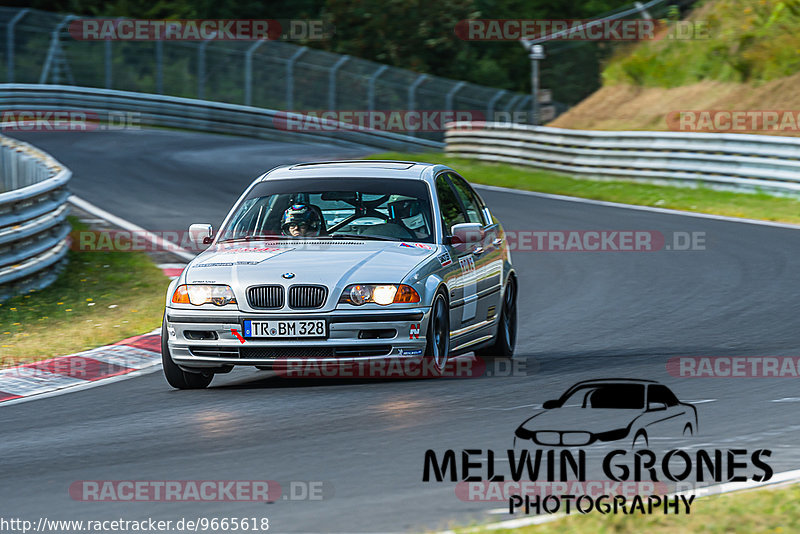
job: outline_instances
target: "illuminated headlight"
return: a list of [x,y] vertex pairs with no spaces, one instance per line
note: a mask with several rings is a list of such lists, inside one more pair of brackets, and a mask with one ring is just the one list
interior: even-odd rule
[[375,303],[381,305],[387,305],[395,303],[416,303],[420,302],[419,294],[410,286],[402,284],[398,285],[386,284],[354,284],[346,287],[338,303],[345,303],[359,306],[368,303]]
[[182,304],[190,304],[198,306],[209,303],[219,306],[224,306],[228,304],[235,304],[236,300],[232,290],[228,285],[215,285],[191,284],[189,285],[181,285],[177,287],[172,297],[172,302]]

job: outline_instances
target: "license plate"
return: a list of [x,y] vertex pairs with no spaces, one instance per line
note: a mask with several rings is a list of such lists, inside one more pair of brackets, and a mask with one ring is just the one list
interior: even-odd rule
[[257,338],[327,338],[327,324],[325,320],[280,320],[268,321],[244,320],[244,337]]

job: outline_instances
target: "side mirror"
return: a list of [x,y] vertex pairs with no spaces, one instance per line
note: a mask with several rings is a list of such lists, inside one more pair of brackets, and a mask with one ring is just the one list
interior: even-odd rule
[[189,226],[189,236],[191,241],[196,245],[210,244],[212,242],[213,228],[211,224],[205,223],[196,223]]
[[649,402],[647,407],[647,411],[658,411],[665,410],[667,409],[667,405],[665,403],[661,402]]
[[451,245],[473,245],[481,243],[484,237],[484,231],[482,225],[479,223],[462,223],[451,226]]
[[543,408],[546,409],[551,409],[558,408],[559,406],[558,400],[549,400],[545,402],[544,401]]

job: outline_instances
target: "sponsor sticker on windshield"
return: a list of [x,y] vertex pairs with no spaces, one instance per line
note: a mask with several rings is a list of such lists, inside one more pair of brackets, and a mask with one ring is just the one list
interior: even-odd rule
[[405,248],[416,248],[426,250],[433,250],[434,247],[432,245],[421,243],[411,243],[401,242],[398,247]]

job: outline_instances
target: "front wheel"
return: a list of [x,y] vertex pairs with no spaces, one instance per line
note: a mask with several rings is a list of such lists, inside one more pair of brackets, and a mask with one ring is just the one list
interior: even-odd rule
[[513,358],[516,340],[517,324],[517,294],[515,277],[511,276],[506,283],[506,287],[501,305],[500,315],[498,321],[497,333],[491,346],[475,351],[476,355],[485,359],[498,358]]
[[161,338],[161,350],[163,371],[166,379],[170,386],[177,389],[202,389],[207,387],[213,379],[213,373],[190,373],[183,370],[173,361],[170,355],[168,344],[168,335],[165,318],[162,323]]
[[430,317],[426,337],[426,341],[425,358],[430,360],[433,371],[439,377],[444,371],[449,356],[450,342],[449,309],[445,295],[440,291],[435,296],[431,308]]

